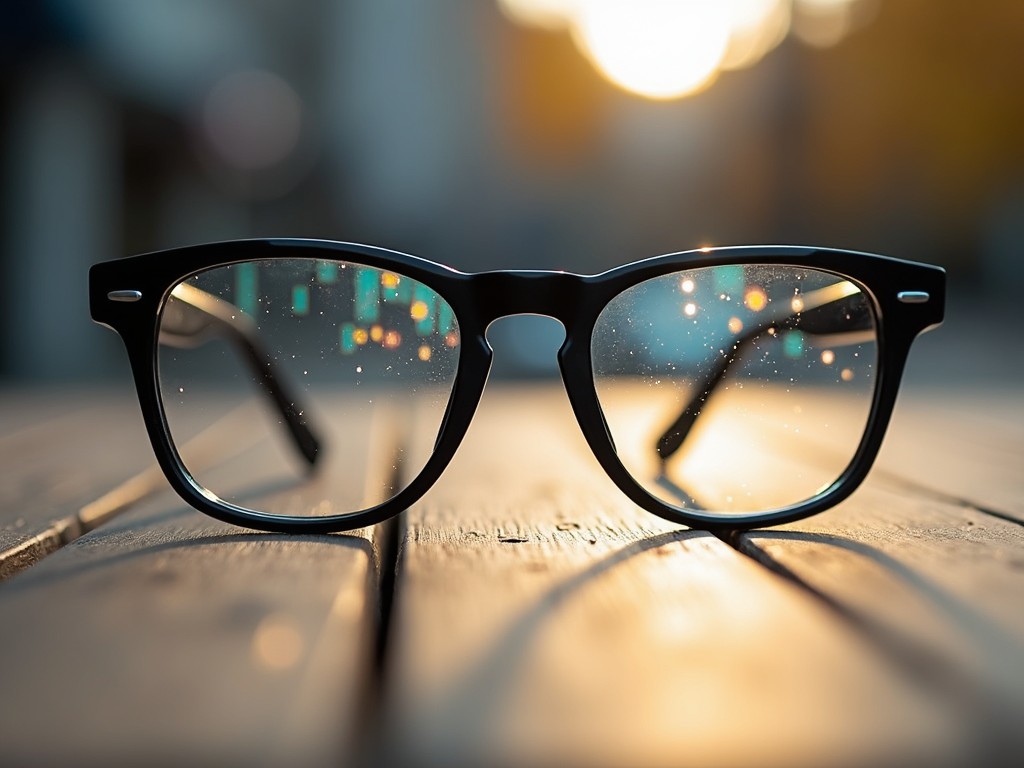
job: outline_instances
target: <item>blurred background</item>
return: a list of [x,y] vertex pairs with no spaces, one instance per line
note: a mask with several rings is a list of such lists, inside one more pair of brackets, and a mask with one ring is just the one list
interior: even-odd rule
[[[548,268],[594,273],[639,258],[712,244],[798,243],[873,251],[941,264],[950,271],[951,310],[996,320],[1021,349],[1012,308],[1024,291],[1024,2],[1003,0],[971,4],[917,0],[42,0],[0,4],[0,135],[3,225],[0,246],[0,382],[53,382],[125,376],[126,361],[116,336],[89,321],[85,278],[89,264],[123,255],[218,239],[260,236],[319,237],[370,243],[413,253],[463,269]],[[543,373],[562,334],[553,321],[523,321],[497,351],[504,375]]]

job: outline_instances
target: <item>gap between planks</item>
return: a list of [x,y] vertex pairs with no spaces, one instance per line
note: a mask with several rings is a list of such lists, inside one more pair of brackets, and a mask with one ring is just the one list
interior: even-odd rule
[[[18,708],[2,727],[6,760],[48,763],[117,764],[156,754],[171,765],[219,755],[232,765],[330,764],[342,759],[376,715],[372,705],[382,621],[379,602],[393,569],[386,540],[395,538],[395,521],[342,536],[281,536],[230,527],[194,512],[181,522],[172,519],[189,508],[170,498],[173,514],[168,518],[163,498],[149,498],[167,485],[154,465],[73,514],[79,528],[66,534],[69,542],[131,508],[137,517],[112,525],[31,569],[0,592],[9,622],[5,638],[4,700]],[[300,657],[284,672],[248,654],[266,625],[298,639]],[[387,475],[399,456],[394,444],[382,439],[376,462],[367,453],[357,475],[366,478],[365,494],[382,485],[371,478]],[[322,474],[330,499],[341,473]],[[46,739],[47,732],[60,732],[61,739]]]
[[[137,504],[166,487],[166,482],[160,468],[154,464],[69,516],[54,521],[35,535],[0,553],[0,582],[28,568],[106,522],[133,508]],[[936,490],[887,470],[875,469],[873,473],[875,481],[896,489],[908,491],[933,500],[976,511],[984,515],[1023,527],[1024,521],[1013,515],[943,491]],[[381,597],[390,603],[390,595],[394,587],[394,577],[389,575],[383,585],[388,593]],[[722,539],[744,554],[751,554],[738,545],[735,537],[726,535]],[[392,553],[397,549],[398,531],[387,536]]]
[[[749,537],[757,533],[738,537],[729,537],[727,543],[758,565],[787,580],[831,610],[904,668],[911,654],[920,655],[920,648],[913,647],[897,634],[892,634],[883,624],[877,624],[793,572]],[[155,466],[140,473],[71,516],[55,524],[21,547],[37,546],[43,557],[129,508],[163,485],[162,476]],[[381,531],[383,543],[379,559],[380,578],[376,583],[380,593],[381,616],[376,639],[377,670],[368,676],[367,687],[376,690],[387,673],[392,608],[395,586],[394,574],[398,566],[400,537],[407,528],[403,515],[400,531],[397,521],[392,521]],[[878,484],[931,497],[957,507],[974,509],[1004,521],[1020,525],[1020,521],[980,507],[948,493],[932,490],[889,471],[875,476]],[[364,715],[366,721],[372,722],[379,717],[379,709],[371,695],[370,705]],[[957,687],[956,678],[949,678],[944,687]],[[5,564],[5,552],[0,558],[0,568]],[[930,668],[925,672],[930,675],[935,669]],[[915,664],[927,663],[916,659]]]
[[[530,407],[553,432],[520,441],[509,462],[482,458],[493,453],[476,423],[466,441],[477,448],[459,457],[432,497],[417,505],[403,526],[399,597],[383,684],[389,691],[394,722],[379,736],[384,754],[390,749],[418,764],[451,763],[509,749],[529,763],[534,745],[519,739],[534,725],[550,747],[564,746],[572,729],[552,716],[559,708],[523,686],[540,684],[556,702],[572,695],[548,682],[561,674],[584,686],[609,675],[601,666],[573,667],[575,656],[601,660],[593,647],[610,641],[587,628],[613,632],[612,626],[591,627],[568,596],[583,579],[566,560],[609,557],[611,563],[649,545],[667,556],[679,545],[687,552],[673,561],[680,567],[716,554],[707,539],[678,528],[665,538],[650,531],[654,521],[638,520],[646,543],[615,547],[616,531],[596,519],[586,530],[558,523],[573,501],[562,496],[574,484],[585,491],[574,507],[592,512],[603,507],[594,496],[593,462],[574,480],[561,480],[579,459],[567,420],[538,392]],[[881,686],[873,689],[852,673],[853,692],[872,702],[842,734],[849,738],[859,725],[884,723],[888,740],[942,763],[957,760],[945,748],[993,757],[1000,744],[1020,747],[1020,737],[1008,719],[1021,701],[1020,676],[1001,663],[1015,658],[1013,603],[1003,590],[991,599],[969,584],[954,589],[937,573],[953,555],[966,575],[981,559],[1013,553],[1019,539],[1019,524],[976,511],[951,494],[938,494],[940,504],[905,486],[878,475],[839,511],[804,530],[757,531],[729,543],[750,570],[749,586],[785,584],[791,604],[821,607],[820,617],[838,619],[786,630],[799,642],[779,649],[782,659],[805,652],[802,630],[816,630],[825,640],[847,643],[856,654],[837,653],[820,672],[839,675],[857,659]],[[581,636],[556,667],[540,642],[541,616],[568,615]],[[509,440],[515,429],[495,429],[523,418],[512,400],[505,404],[507,424],[500,424],[501,402],[481,420]],[[856,550],[824,546],[845,538],[902,566],[894,570]],[[509,656],[526,660],[531,639],[535,642],[529,670],[497,676]],[[544,480],[549,443],[559,462],[558,475]],[[897,706],[912,701],[932,714],[910,727],[914,709]],[[671,670],[652,667],[647,696],[658,694],[659,676]],[[510,480],[506,473],[538,470],[541,480]],[[532,594],[530,584],[546,579],[554,582],[551,591]],[[598,615],[609,607],[606,593],[587,610]],[[546,635],[547,642],[563,642],[567,625]],[[935,569],[915,573],[922,558],[933,558]],[[587,575],[616,576],[598,563]],[[823,557],[842,569],[837,578],[824,567]],[[615,712],[635,715],[642,699]],[[958,553],[950,537],[975,545]],[[648,568],[651,557],[637,557],[629,565]],[[638,583],[628,578],[617,595],[629,593]],[[751,657],[738,657],[739,669],[750,669],[754,644]],[[607,753],[587,753],[599,761],[613,761]],[[677,608],[668,589],[664,608]],[[571,700],[584,708],[592,702],[586,697]],[[410,741],[395,746],[396,730]],[[972,532],[957,532],[960,525],[976,526]],[[893,520],[884,516],[910,505]],[[633,661],[649,665],[646,653]],[[505,482],[507,497],[494,489]],[[944,636],[930,639],[932,627]],[[929,615],[919,624],[916,611]],[[438,601],[425,608],[424,597]],[[747,608],[761,610],[756,599]],[[592,734],[601,745],[605,734]]]

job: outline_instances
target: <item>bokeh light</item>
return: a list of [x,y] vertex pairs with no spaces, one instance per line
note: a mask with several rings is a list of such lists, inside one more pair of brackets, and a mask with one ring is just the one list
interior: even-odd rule
[[630,91],[655,99],[671,99],[695,93],[713,81],[726,54],[730,35],[730,19],[727,5],[715,1],[671,3],[660,0],[605,0],[601,2],[582,3],[578,9],[573,30],[576,42],[601,73],[612,82]]
[[751,286],[744,292],[744,304],[750,311],[758,312],[764,309],[767,305],[768,301],[767,296],[764,290],[758,286]]
[[258,171],[272,168],[287,159],[297,148],[302,128],[302,103],[294,89],[281,78],[270,72],[252,70],[232,73],[213,86],[206,100],[203,111],[203,125],[205,137],[218,156],[226,165],[240,171]]
[[[293,236],[371,243],[431,258],[465,271],[532,268],[598,273],[635,258],[717,244],[791,243],[844,247],[939,263],[1000,312],[1024,291],[1024,200],[1020,50],[1022,29],[1019,0],[1000,0],[977,7],[917,0],[461,0],[443,4],[357,0],[296,14],[289,4],[187,3],[69,0],[4,15],[9,39],[4,128],[6,209],[3,252],[4,317],[0,325],[0,373],[15,377],[107,376],[123,351],[89,323],[81,281],[87,265],[118,255],[231,238]],[[424,317],[401,329],[412,358],[428,327],[438,334],[434,359],[456,326],[434,297],[413,294],[414,280],[386,278],[374,269],[358,280],[359,309],[337,341],[351,351],[383,343],[383,309],[401,307]],[[724,17],[729,39],[707,82],[669,102],[638,95],[689,62],[657,61],[655,44],[629,45],[633,39],[720,39]],[[744,276],[722,268],[687,293],[678,283],[671,311],[681,320],[683,303],[697,300],[699,317],[726,301],[742,324],[746,333],[758,322],[743,303]],[[497,376],[514,376],[554,358],[540,345],[504,341],[526,332],[515,318],[495,333]],[[761,317],[811,311],[815,297],[771,294]],[[257,287],[238,269],[239,309],[255,318]],[[309,288],[343,284],[337,265],[319,263]],[[585,38],[600,18],[624,18],[606,28],[607,48]],[[295,313],[314,312],[301,291],[283,299]],[[614,57],[638,79],[612,82]],[[24,287],[44,284],[50,301],[40,302]]]
[[856,27],[855,7],[861,0],[584,0],[498,0],[499,7],[515,22],[548,30],[568,29],[578,48],[607,80],[632,93],[657,100],[680,98],[702,92],[722,71],[745,68],[757,63],[792,31],[800,40],[819,48],[837,44]]

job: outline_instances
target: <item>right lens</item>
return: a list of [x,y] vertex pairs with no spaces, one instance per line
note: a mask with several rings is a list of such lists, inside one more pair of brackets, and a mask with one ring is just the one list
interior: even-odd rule
[[877,332],[872,303],[861,287],[842,276],[824,271],[784,265],[730,265],[686,270],[648,280],[617,295],[599,315],[591,341],[596,391],[618,456],[633,478],[655,498],[680,509],[726,516],[770,512],[811,499],[835,482],[852,460],[866,429],[876,384]]
[[[397,494],[420,472],[433,450],[453,388],[460,351],[460,331],[451,306],[432,289],[404,275],[340,260],[282,259],[239,263],[194,273],[175,286],[160,313],[158,365],[159,392],[170,436],[185,468],[199,486],[220,499],[255,512],[302,517],[348,514],[379,504]],[[308,430],[320,444],[315,470],[311,469],[289,420]]]

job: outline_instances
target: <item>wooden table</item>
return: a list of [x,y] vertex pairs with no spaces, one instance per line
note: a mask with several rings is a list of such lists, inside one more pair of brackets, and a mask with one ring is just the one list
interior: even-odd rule
[[801,523],[727,539],[677,528],[636,508],[609,482],[586,449],[558,383],[510,384],[490,388],[464,445],[437,486],[401,519],[343,536],[280,536],[244,531],[207,518],[180,503],[153,468],[134,396],[126,387],[68,392],[4,391],[0,400],[0,575],[0,764],[454,765],[1015,765],[1024,744],[1024,398],[1012,377],[972,379],[969,365],[951,363],[950,343],[967,357],[978,352],[956,332],[921,344],[875,471],[851,500]]

